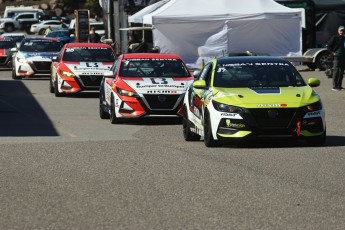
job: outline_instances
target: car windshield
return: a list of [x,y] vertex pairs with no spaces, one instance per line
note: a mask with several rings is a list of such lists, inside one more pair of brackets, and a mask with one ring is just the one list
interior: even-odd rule
[[9,49],[15,47],[16,45],[14,41],[0,41],[0,48],[3,49]]
[[120,75],[128,77],[164,77],[168,78],[171,77],[184,77],[189,76],[189,72],[181,60],[175,59],[162,59],[158,58],[156,59],[126,59],[122,61],[120,69]]
[[114,62],[115,60],[115,56],[114,54],[110,48],[98,47],[74,47],[72,48],[67,48],[64,53],[63,57],[63,61],[69,61],[88,62]]
[[60,51],[62,47],[62,43],[58,41],[46,40],[26,40],[28,41],[23,41],[20,47],[20,51],[25,52],[58,52]]
[[305,86],[306,84],[301,76],[295,68],[291,64],[283,62],[281,63],[247,63],[226,63],[218,64],[216,68],[215,73],[213,85],[215,87],[229,88],[250,87],[277,87],[300,86]]

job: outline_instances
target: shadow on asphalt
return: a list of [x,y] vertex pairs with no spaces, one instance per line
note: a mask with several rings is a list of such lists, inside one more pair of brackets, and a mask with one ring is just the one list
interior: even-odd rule
[[[228,147],[249,148],[297,148],[295,147],[302,148],[311,148],[316,146],[310,146],[306,141],[302,140],[284,140],[274,139],[272,140],[256,140],[244,142],[236,145],[234,144],[223,144],[223,147]],[[318,148],[342,146],[345,146],[345,137],[343,136],[327,136],[326,143],[322,146],[317,146]]]
[[115,125],[121,125],[121,124],[125,125],[129,125],[148,126],[153,126],[172,125],[181,125],[181,130],[182,128],[182,117],[171,117],[167,116],[169,117],[147,117],[136,119],[125,119],[119,122],[121,123]]
[[31,93],[21,81],[0,81],[0,136],[39,136],[59,136],[59,135],[49,118],[41,107],[32,95]]

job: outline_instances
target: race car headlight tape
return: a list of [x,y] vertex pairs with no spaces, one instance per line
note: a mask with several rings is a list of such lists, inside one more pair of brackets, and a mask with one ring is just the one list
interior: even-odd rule
[[309,112],[321,110],[322,108],[322,104],[320,100],[319,101],[303,107],[303,109],[305,112]]
[[217,102],[213,100],[212,102],[214,107],[217,111],[223,112],[234,113],[245,113],[248,111],[244,108],[243,108],[235,106],[224,104]]
[[65,77],[72,77],[72,78],[76,76],[72,73],[67,71],[65,71],[60,69],[59,72],[61,73],[59,74]]
[[137,97],[139,96],[136,92],[132,92],[127,90],[122,89],[118,87],[117,86],[117,91],[120,95],[125,96],[133,97]]

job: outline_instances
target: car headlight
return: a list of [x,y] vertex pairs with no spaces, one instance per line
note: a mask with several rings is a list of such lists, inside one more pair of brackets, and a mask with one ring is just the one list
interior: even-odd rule
[[23,58],[21,58],[17,57],[17,61],[20,63],[29,63],[29,61],[27,59]]
[[71,78],[75,77],[75,74],[71,73],[72,72],[65,71],[60,69],[59,72],[61,76],[67,77],[71,77]]
[[213,100],[212,101],[213,105],[216,110],[221,112],[236,113],[246,113],[247,111],[247,109],[240,107],[220,103]]
[[303,107],[303,109],[305,112],[309,112],[321,110],[323,107],[321,102],[320,100],[316,102]]
[[138,97],[139,95],[135,92],[130,91],[122,89],[118,87],[117,86],[117,91],[120,95],[125,96],[134,97]]

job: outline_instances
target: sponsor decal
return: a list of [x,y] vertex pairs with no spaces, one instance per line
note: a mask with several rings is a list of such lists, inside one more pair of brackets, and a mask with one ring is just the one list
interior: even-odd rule
[[201,118],[201,113],[200,109],[194,106],[191,108],[193,108],[193,112],[196,117]]
[[154,79],[156,78],[150,78],[150,79],[153,85],[154,84],[168,84],[168,80],[167,82],[166,78],[160,78],[156,79],[158,78]]
[[234,113],[221,113],[221,116],[232,117],[234,117],[238,114]]
[[[111,67],[111,65],[104,65],[104,64],[100,62],[94,63],[95,62],[89,63],[90,62],[84,63],[86,62],[82,62],[78,65],[74,65],[73,68],[73,69],[77,71],[81,71],[86,70],[84,71],[97,70],[109,70]],[[97,74],[101,74],[99,73],[93,73],[89,72],[91,73],[83,73],[84,75]]]
[[257,107],[264,108],[279,107],[287,107],[287,104],[282,104],[276,103],[278,104],[258,104]]
[[195,96],[193,98],[193,105],[197,107],[198,108],[202,108],[202,103],[199,97]]
[[[280,63],[264,62],[259,62],[257,63],[226,63],[222,64],[222,66],[227,67],[233,67],[250,66],[290,66],[286,63]],[[225,69],[223,68],[219,68],[221,69],[217,71],[225,71]]]
[[156,61],[177,61],[177,59],[167,58],[132,58],[134,59],[130,58],[132,59],[126,59],[122,60],[122,62],[126,62],[126,63],[130,61],[151,61],[149,60]]
[[151,90],[146,92],[148,94],[175,94],[178,92],[175,90]]
[[158,88],[156,87],[161,88],[173,88],[184,89],[184,86],[178,85],[138,85],[135,87],[144,89],[147,88]]
[[226,127],[231,128],[233,128],[240,129],[245,127],[245,124],[237,123],[231,123],[231,120],[230,119],[226,119],[225,121]]
[[320,111],[317,111],[313,112],[308,112],[307,115],[310,116],[320,116],[321,114],[321,112]]
[[84,72],[82,73],[78,74],[80,75],[103,75],[103,73],[101,72]]
[[75,50],[82,49],[91,49],[89,50],[93,49],[91,50],[98,49],[105,49],[103,50],[108,49],[110,48],[102,47],[76,47],[74,48],[67,48],[65,52],[74,52]]

